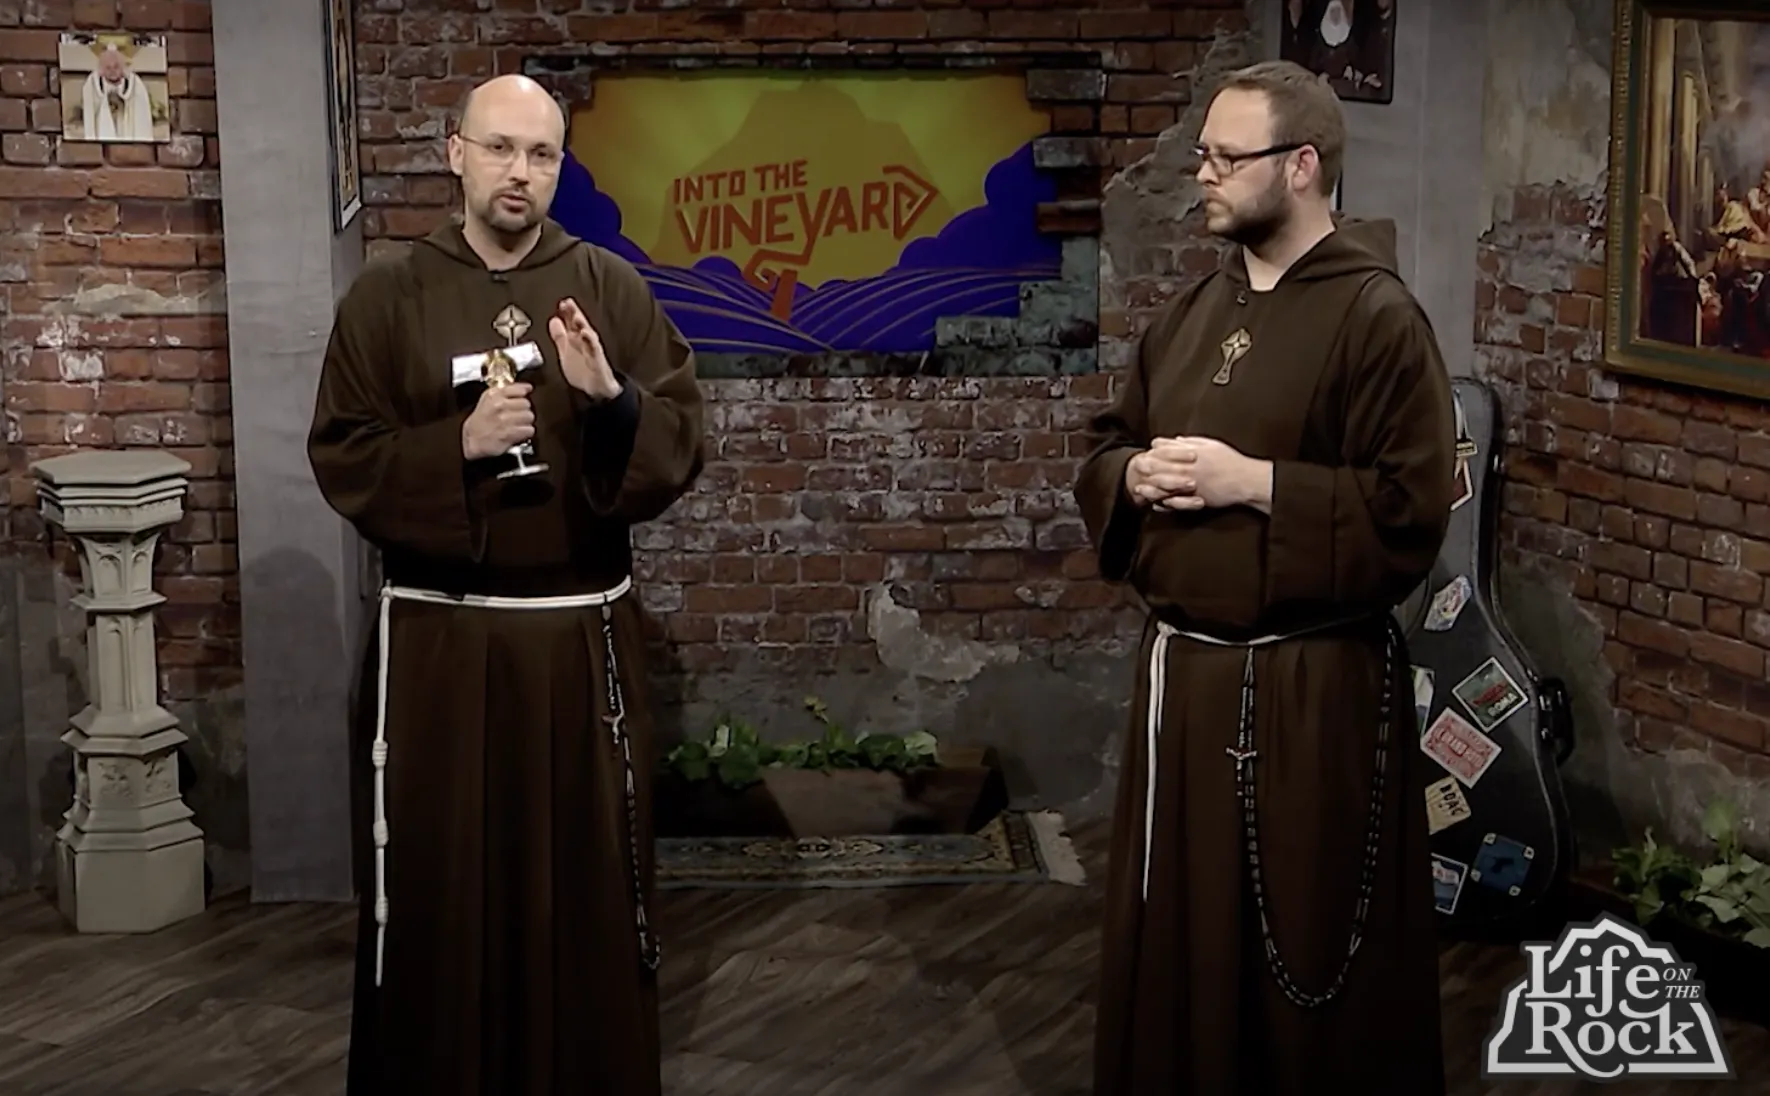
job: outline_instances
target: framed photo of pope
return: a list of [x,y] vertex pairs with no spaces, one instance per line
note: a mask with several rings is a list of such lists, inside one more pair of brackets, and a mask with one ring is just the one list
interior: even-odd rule
[[61,35],[58,52],[63,140],[73,142],[120,143],[164,143],[171,140],[166,41],[163,36],[138,35],[126,32],[74,32]]

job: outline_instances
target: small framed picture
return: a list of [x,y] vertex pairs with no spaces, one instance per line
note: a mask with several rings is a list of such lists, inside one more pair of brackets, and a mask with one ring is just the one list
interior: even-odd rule
[[1283,0],[1280,31],[1280,58],[1297,63],[1326,80],[1343,102],[1389,104],[1393,100],[1396,0]]
[[172,139],[165,36],[139,35],[123,32],[74,33],[61,35],[58,52],[63,137],[64,141],[164,143]]
[[326,28],[329,45],[327,69],[329,88],[329,117],[332,129],[330,160],[332,172],[334,229],[340,232],[349,225],[363,205],[361,178],[361,150],[357,115],[355,39],[355,6],[348,0],[326,0]]

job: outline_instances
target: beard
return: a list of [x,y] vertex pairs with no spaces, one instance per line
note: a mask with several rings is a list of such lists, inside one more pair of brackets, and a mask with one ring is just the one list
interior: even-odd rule
[[507,237],[517,237],[531,229],[543,219],[544,211],[531,195],[521,195],[524,203],[520,213],[507,206],[501,196],[494,195],[479,205],[474,211],[481,222],[491,231]]
[[1238,208],[1219,203],[1207,213],[1207,228],[1212,234],[1247,248],[1256,249],[1279,235],[1288,224],[1290,215],[1282,180],[1275,176],[1272,185],[1266,190],[1252,197]]

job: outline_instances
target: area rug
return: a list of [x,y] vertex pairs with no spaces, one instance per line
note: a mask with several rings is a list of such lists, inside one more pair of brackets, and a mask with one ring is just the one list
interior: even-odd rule
[[766,838],[760,837],[658,838],[658,886],[662,889],[791,889],[992,883],[1053,883],[1081,887],[1086,877],[1058,812],[1004,812],[975,833],[856,836],[829,838]]

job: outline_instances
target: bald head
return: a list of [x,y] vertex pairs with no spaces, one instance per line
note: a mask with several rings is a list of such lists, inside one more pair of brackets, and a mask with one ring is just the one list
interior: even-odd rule
[[448,141],[449,166],[462,182],[466,219],[477,227],[510,239],[522,238],[540,225],[552,203],[563,161],[566,120],[560,104],[538,83],[525,76],[512,74],[496,77],[474,88],[462,105],[459,129]]
[[536,80],[520,74],[508,74],[494,77],[474,87],[468,94],[461,107],[460,130],[470,135],[487,126],[495,129],[501,126],[525,123],[543,128],[553,125],[552,140],[555,145],[563,144],[566,126],[565,115],[558,102]]

